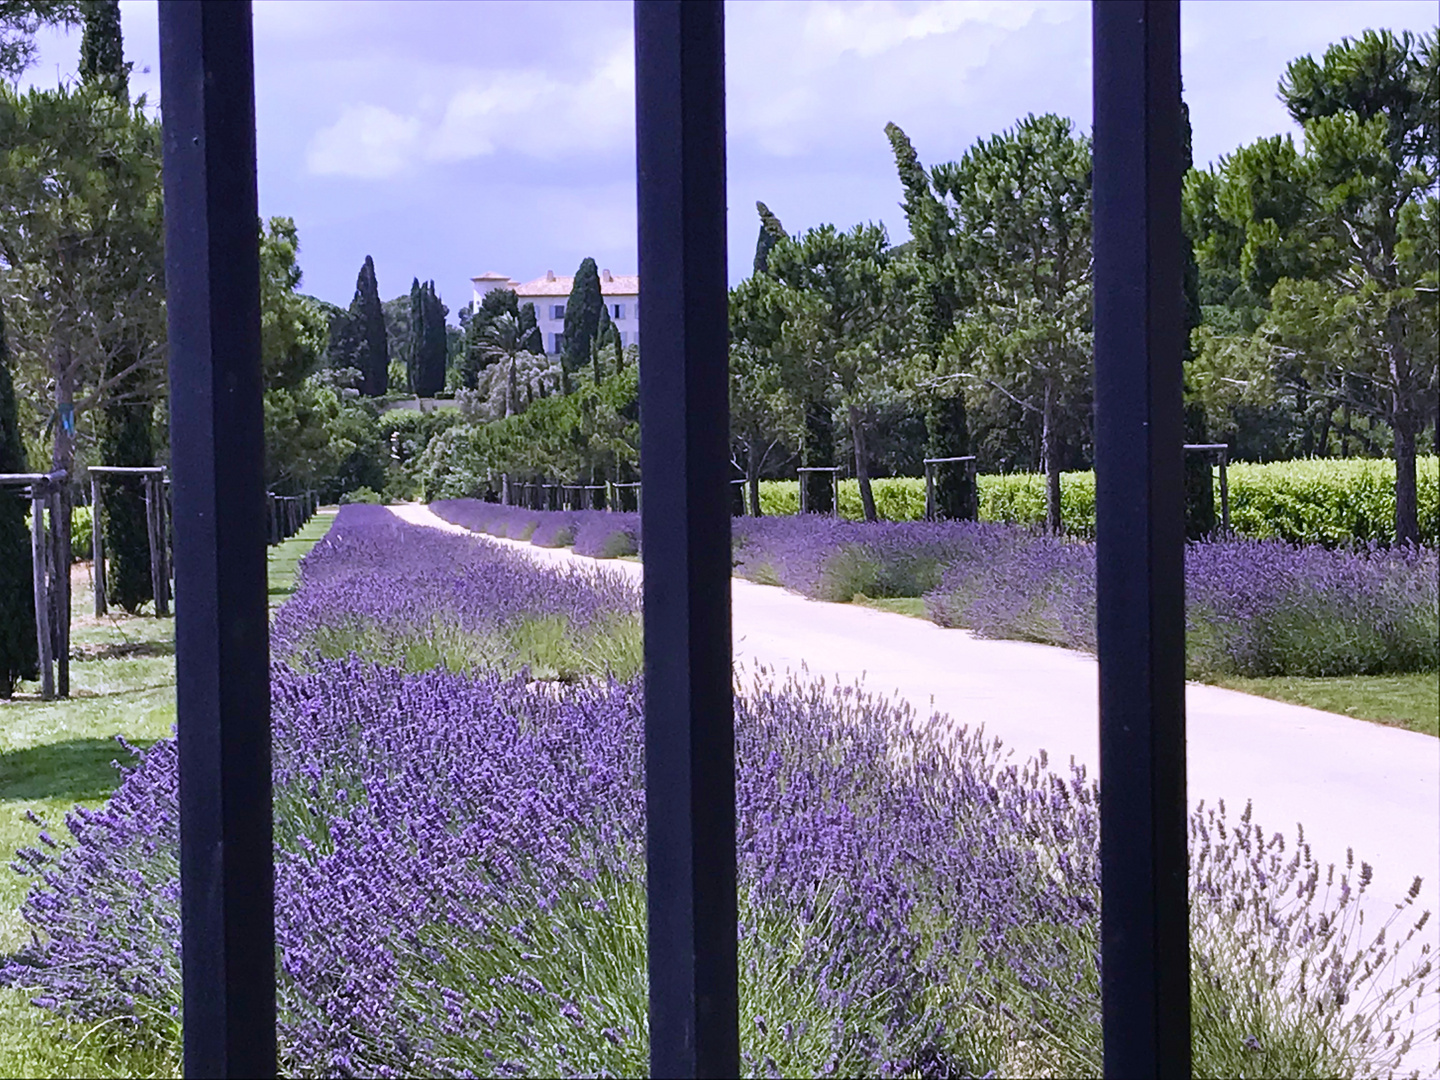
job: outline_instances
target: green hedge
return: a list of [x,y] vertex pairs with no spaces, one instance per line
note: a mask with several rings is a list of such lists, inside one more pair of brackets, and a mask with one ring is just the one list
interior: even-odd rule
[[[1394,460],[1308,459],[1259,465],[1238,463],[1228,468],[1232,528],[1238,535],[1335,546],[1357,540],[1386,542],[1394,538]],[[1044,478],[1041,474],[980,475],[980,519],[1029,525],[1043,525],[1045,505]],[[1062,513],[1068,533],[1093,538],[1095,496],[1093,471],[1062,473]],[[887,520],[917,520],[924,515],[924,481],[917,478],[892,478],[872,481],[879,516]],[[1440,543],[1440,457],[1428,456],[1418,462],[1418,496],[1421,538],[1429,545]],[[764,481],[761,485],[761,508],[766,515],[798,514],[798,487],[796,481]],[[842,517],[858,520],[862,516],[857,481],[841,480],[840,505]]]

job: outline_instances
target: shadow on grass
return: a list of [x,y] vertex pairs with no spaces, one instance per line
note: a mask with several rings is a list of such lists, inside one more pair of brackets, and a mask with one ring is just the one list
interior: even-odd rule
[[[77,738],[13,751],[0,754],[0,802],[12,800],[62,799],[76,801],[99,800],[106,797],[119,785],[122,775],[114,764],[131,765],[136,759],[114,738]],[[131,743],[141,749],[148,748],[156,740],[137,740]]]
[[85,662],[124,658],[170,656],[175,655],[175,645],[173,640],[161,640],[157,641],[137,641],[105,643],[100,645],[72,645],[71,658],[75,662]]

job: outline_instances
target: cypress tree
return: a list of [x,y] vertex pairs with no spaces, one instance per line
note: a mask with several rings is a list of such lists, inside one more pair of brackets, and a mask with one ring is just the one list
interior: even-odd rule
[[86,0],[83,7],[84,17],[79,74],[84,82],[111,80],[111,92],[118,98],[128,100],[128,78],[129,66],[124,59],[119,0]]
[[[107,588],[109,602],[132,613],[153,597],[146,508],[141,484],[128,478],[107,484],[103,521],[92,522],[92,528],[103,528],[108,559]],[[149,467],[154,465],[153,399],[138,372],[111,388],[112,401],[105,406],[100,425],[98,450],[101,465]],[[83,80],[101,85],[118,101],[128,101],[128,66],[125,62],[119,0],[88,0],[84,5],[84,27],[81,46],[80,73]],[[117,371],[127,369],[135,361],[130,349],[122,347],[113,361]]]
[[421,397],[433,397],[444,389],[448,349],[448,335],[445,319],[447,310],[438,297],[433,280],[422,284],[417,279],[412,286],[411,302],[413,343],[409,374],[412,392]]
[[[0,488],[0,697],[11,698],[16,680],[35,677],[39,674],[33,600],[32,563],[29,530],[26,525],[26,502],[15,489]],[[19,426],[3,312],[0,308],[0,473],[28,473],[28,464]]]
[[[1185,451],[1184,458],[1185,517],[1187,539],[1196,540],[1213,533],[1218,525],[1216,509],[1211,455],[1207,452]],[[1199,269],[1195,258],[1192,237],[1187,236],[1184,246],[1183,284],[1184,292],[1184,332],[1183,360],[1187,362],[1194,358],[1190,335],[1200,323],[1202,317],[1199,290]],[[1196,402],[1188,402],[1184,409],[1184,433],[1186,442],[1203,444],[1211,442],[1204,407]],[[1188,107],[1182,99],[1183,131],[1183,164],[1186,174],[1192,166],[1192,130]],[[1186,391],[1190,388],[1187,374]]]
[[525,349],[535,355],[544,355],[543,336],[539,330],[535,307],[533,303],[528,302],[520,306],[518,318],[521,334],[521,339]]
[[350,307],[358,345],[356,366],[360,369],[362,376],[361,392],[367,396],[376,397],[383,395],[388,388],[389,349],[383,306],[378,293],[378,284],[372,257],[367,255],[358,276],[355,294]]
[[601,315],[596,335],[592,343],[593,380],[598,385],[605,376],[607,367],[606,360],[610,359],[609,370],[618,371],[621,363],[619,358],[620,342],[619,335],[609,315],[608,307],[602,303],[601,308]]
[[569,376],[591,360],[591,346],[597,334],[604,305],[597,266],[593,258],[586,257],[577,270],[565,311],[564,328],[565,343],[562,358],[562,373],[565,383],[564,391],[569,392]]
[[756,206],[760,221],[760,225],[753,268],[754,273],[768,273],[768,257],[775,244],[785,237],[785,232],[779,220],[762,201],[757,201]]
[[412,393],[419,393],[417,388],[423,381],[421,370],[423,350],[422,346],[425,314],[423,290],[419,281],[416,277],[412,282],[410,293],[410,335],[409,346],[405,360],[407,374],[408,390]]

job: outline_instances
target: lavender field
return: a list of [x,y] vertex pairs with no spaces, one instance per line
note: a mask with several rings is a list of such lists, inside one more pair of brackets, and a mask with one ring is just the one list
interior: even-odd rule
[[[1385,547],[1364,544],[1328,548],[1269,539],[1189,543],[1186,554],[1188,663],[1190,677],[1371,675],[1440,671],[1440,552],[1432,547]],[[928,616],[940,625],[965,628],[986,637],[1024,640],[1093,652],[1095,631],[1094,544],[1010,524],[959,522],[856,522],[811,515],[733,519],[736,575],[793,590],[813,599],[844,603],[855,598],[923,598]],[[474,531],[551,546],[573,543],[576,554],[605,558],[639,551],[639,515],[626,513],[529,511],[469,499],[430,504],[442,519]]]
[[[351,505],[302,564],[302,586],[275,617],[272,688],[282,1069],[289,1075],[642,1075],[647,1064],[642,689],[637,676],[639,594],[617,575],[547,570],[483,540],[404,524],[380,507]],[[840,685],[762,679],[737,689],[736,732],[743,1056],[748,1075],[1099,1076],[1097,786],[1084,772],[1056,775],[1044,760],[1016,763],[997,742]],[[1435,1036],[1435,978],[1426,957],[1394,960],[1418,922],[1419,881],[1388,927],[1358,925],[1370,868],[1317,866],[1300,836],[1284,837],[1215,806],[1191,819],[1196,1076],[1388,1076],[1416,1039]],[[171,739],[144,751],[101,811],[78,811],[14,865],[34,880],[24,912],[35,932],[33,946],[0,962],[0,983],[29,988],[39,1009],[110,1037],[175,1045],[180,1012],[175,748]],[[1025,557],[1013,533],[936,529],[923,550],[880,571],[897,587],[948,579],[944,559]],[[791,583],[836,581],[784,558],[783,535],[749,536],[738,547],[742,562],[769,550],[769,571]],[[514,512],[493,521],[531,535],[550,524]]]

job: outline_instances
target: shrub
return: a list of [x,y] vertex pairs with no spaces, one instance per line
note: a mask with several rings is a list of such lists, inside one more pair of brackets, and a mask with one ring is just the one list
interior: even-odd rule
[[[1394,539],[1394,460],[1312,459],[1260,464],[1232,463],[1228,468],[1232,531],[1240,537],[1336,547],[1356,543],[1388,543]],[[1045,480],[1042,474],[983,475],[979,476],[980,520],[1036,527],[1045,524]],[[1093,471],[1062,473],[1062,516],[1067,534],[1093,540],[1095,528],[1095,492]],[[874,480],[877,509],[881,520],[919,520],[924,515],[924,480],[911,477]],[[1440,458],[1429,456],[1418,461],[1418,495],[1421,539],[1428,546],[1440,545]],[[761,507],[767,517],[798,514],[798,487],[794,481],[762,481]],[[862,517],[856,481],[841,481],[841,516],[857,521]],[[1218,469],[1215,510],[1219,513]]]
[[369,487],[363,486],[341,494],[338,502],[343,505],[348,504],[380,504],[384,501],[381,495]]

